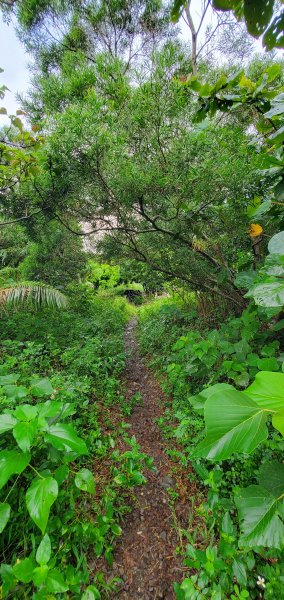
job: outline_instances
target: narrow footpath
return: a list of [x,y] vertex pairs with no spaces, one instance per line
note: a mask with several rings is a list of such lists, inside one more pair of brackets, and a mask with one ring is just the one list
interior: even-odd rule
[[135,336],[137,320],[133,318],[127,326],[125,337],[127,360],[125,377],[127,390],[126,395],[129,400],[137,393],[141,393],[141,403],[136,404],[128,421],[131,426],[128,433],[135,436],[142,450],[154,459],[155,471],[146,471],[147,483],[136,490],[136,502],[132,513],[127,516],[123,525],[123,533],[117,544],[114,556],[113,575],[120,576],[124,583],[114,597],[123,600],[154,600],[159,599],[174,600],[173,582],[181,580],[183,571],[182,560],[175,555],[175,549],[179,542],[174,528],[173,517],[167,489],[174,486],[175,482],[171,473],[171,462],[165,451],[165,445],[159,427],[155,422],[163,413],[162,403],[163,394],[159,385],[145,365],[140,355]]

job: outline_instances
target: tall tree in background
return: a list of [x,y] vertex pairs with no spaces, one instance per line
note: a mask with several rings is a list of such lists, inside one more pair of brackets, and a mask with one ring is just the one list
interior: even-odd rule
[[[204,49],[208,50],[214,40],[220,29],[229,25],[230,37],[236,36],[236,30],[239,30],[239,34],[243,42],[247,42],[240,24],[243,20],[250,35],[256,38],[263,36],[263,45],[268,50],[275,48],[282,48],[284,44],[284,11],[277,0],[200,0],[199,7],[198,16],[194,13],[192,0],[187,1],[181,0],[174,0],[171,13],[173,21],[177,22],[182,17],[188,26],[191,32],[192,62],[192,71],[195,76],[197,72],[197,61]],[[215,18],[206,36],[202,39],[202,30],[210,9],[213,13]],[[226,54],[227,44],[221,50]],[[225,35],[223,42],[227,39]]]
[[[29,42],[36,58],[36,73],[33,90],[25,104],[35,123],[43,126],[47,135],[45,146],[37,152],[41,171],[10,193],[6,208],[18,217],[39,208],[46,221],[54,219],[78,237],[87,233],[73,226],[75,222],[87,222],[91,231],[110,236],[114,253],[144,261],[170,278],[179,278],[195,288],[227,295],[230,300],[240,304],[240,295],[233,285],[239,250],[248,248],[246,229],[248,206],[254,202],[255,196],[265,197],[267,187],[265,182],[255,179],[254,171],[259,165],[259,140],[254,140],[248,128],[255,121],[252,113],[217,115],[211,128],[206,121],[199,127],[194,121],[197,105],[194,86],[182,85],[188,81],[188,55],[177,38],[171,41],[163,35],[172,33],[161,3],[88,2],[84,4],[44,4],[32,14],[24,12],[30,3],[22,1],[14,4],[23,36],[29,31]],[[206,98],[217,93],[225,86],[226,74],[211,68],[209,74],[215,85],[197,89]],[[53,22],[52,35],[48,25],[49,19]],[[209,3],[203,3],[204,11],[209,10]],[[131,64],[135,56],[136,70]],[[208,113],[204,108],[202,119]]]

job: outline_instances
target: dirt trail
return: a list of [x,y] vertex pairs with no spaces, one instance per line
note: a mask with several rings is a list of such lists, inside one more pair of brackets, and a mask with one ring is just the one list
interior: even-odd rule
[[173,527],[173,520],[167,489],[175,484],[171,474],[171,463],[165,451],[165,447],[159,427],[155,422],[162,414],[162,406],[163,394],[159,385],[145,365],[140,355],[135,337],[136,319],[132,319],[127,326],[125,337],[127,355],[126,374],[127,396],[129,400],[135,393],[140,392],[142,397],[141,403],[135,406],[128,421],[131,426],[128,433],[135,436],[143,451],[153,458],[156,471],[147,471],[147,484],[138,488],[134,510],[126,517],[121,538],[118,541],[114,557],[113,574],[121,576],[124,583],[116,597],[122,600],[154,600],[159,599],[174,600],[173,581],[181,580],[182,570],[182,561],[174,555],[178,540]]

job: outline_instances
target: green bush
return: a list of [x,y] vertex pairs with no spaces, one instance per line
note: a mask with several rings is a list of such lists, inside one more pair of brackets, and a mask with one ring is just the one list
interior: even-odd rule
[[[4,315],[0,325],[1,332],[0,401],[0,497],[1,563],[0,574],[3,598],[32,597],[36,600],[59,594],[64,597],[80,598],[89,582],[88,552],[112,562],[113,545],[121,532],[119,520],[127,509],[124,498],[124,490],[144,482],[143,467],[151,467],[151,461],[141,452],[135,440],[124,437],[129,450],[121,454],[116,448],[116,436],[126,436],[122,419],[114,428],[109,411],[112,406],[119,413],[126,408],[119,378],[125,363],[123,336],[125,324],[129,316],[129,306],[123,298],[102,299],[86,292],[84,286],[70,291],[70,309],[59,313],[46,309],[34,314],[31,308]],[[107,582],[98,571],[92,578],[92,593],[98,598],[114,589],[117,579]],[[108,466],[103,480],[97,470],[103,459]],[[102,491],[97,494],[97,482]]]
[[[171,397],[171,405],[160,422],[169,439],[176,438],[181,449],[177,451],[170,445],[169,454],[185,467],[191,464],[208,493],[198,510],[210,534],[196,545],[194,534],[184,531],[189,542],[184,553],[185,566],[195,571],[195,575],[185,579],[181,585],[176,584],[175,591],[178,600],[194,599],[258,598],[264,577],[264,598],[282,599],[284,594],[283,550],[280,540],[282,521],[275,523],[274,535],[271,520],[277,519],[277,501],[272,502],[267,520],[263,522],[258,501],[253,505],[251,500],[251,512],[246,508],[247,496],[251,489],[262,489],[272,472],[278,473],[277,480],[280,486],[283,465],[279,466],[284,448],[284,440],[272,426],[268,416],[267,433],[264,420],[261,428],[254,424],[250,432],[238,437],[239,429],[236,430],[236,446],[230,445],[229,436],[234,439],[234,430],[228,430],[220,442],[221,424],[233,409],[227,402],[232,391],[238,406],[239,426],[247,427],[247,421],[241,419],[240,405],[255,387],[255,383],[243,391],[253,380],[260,381],[264,370],[271,379],[269,387],[274,398],[274,380],[278,382],[283,395],[283,355],[281,351],[281,328],[277,322],[273,325],[269,314],[251,305],[237,318],[231,318],[214,330],[208,330],[192,309],[185,310],[181,303],[176,304],[170,299],[163,299],[141,309],[139,329],[141,348],[161,375],[164,389]],[[248,402],[254,405],[255,416],[259,413],[257,399],[251,397]],[[269,491],[263,489],[263,501],[268,506]],[[260,528],[255,531],[251,521],[253,511],[257,514],[255,526]],[[211,443],[217,450],[216,457],[210,454]],[[204,406],[207,436],[204,442]],[[275,546],[266,554],[263,548],[269,545]],[[227,441],[229,445],[225,454],[221,449]],[[248,455],[258,443],[262,442],[250,456]],[[263,416],[269,413],[263,404]],[[245,534],[250,535],[251,543],[247,541]],[[212,465],[212,457],[219,462]],[[255,444],[251,445],[255,435]]]

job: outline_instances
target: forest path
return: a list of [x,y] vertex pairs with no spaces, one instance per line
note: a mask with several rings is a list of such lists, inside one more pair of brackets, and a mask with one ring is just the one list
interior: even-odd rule
[[183,569],[181,559],[175,555],[175,549],[179,541],[173,525],[173,515],[167,488],[174,486],[175,482],[171,473],[172,463],[167,455],[159,426],[155,422],[163,413],[162,404],[163,394],[159,385],[145,365],[140,355],[135,336],[137,321],[134,317],[127,325],[125,336],[125,343],[127,358],[125,375],[126,395],[129,400],[137,393],[141,393],[141,402],[135,405],[132,413],[128,420],[130,426],[128,435],[135,436],[143,452],[153,458],[156,470],[146,471],[147,483],[136,489],[136,499],[134,509],[125,519],[122,536],[118,540],[114,556],[113,575],[118,575],[125,581],[119,592],[114,595],[122,600],[173,600],[175,596],[173,590],[173,582],[181,579]]

